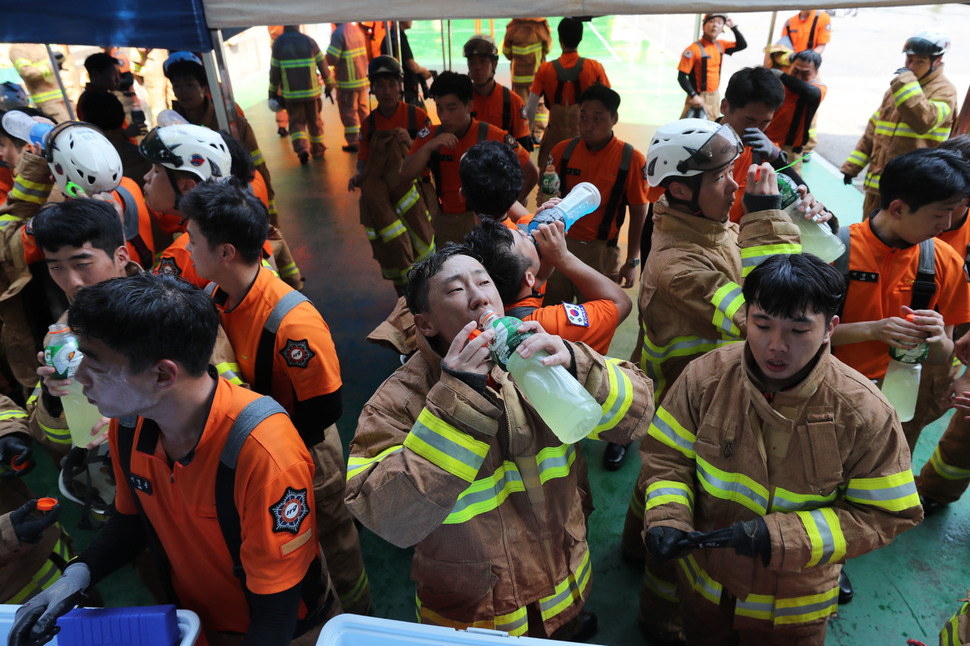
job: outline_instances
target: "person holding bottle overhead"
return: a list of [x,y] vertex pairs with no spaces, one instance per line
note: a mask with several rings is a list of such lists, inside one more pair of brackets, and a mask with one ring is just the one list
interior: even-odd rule
[[[407,303],[414,315],[419,350],[380,387],[364,406],[350,450],[346,501],[352,513],[367,527],[397,547],[415,546],[412,575],[416,583],[419,621],[461,628],[472,626],[501,630],[513,635],[584,641],[595,632],[595,616],[581,611],[590,592],[590,561],[582,503],[575,443],[558,438],[489,351],[489,344],[500,347],[501,335],[492,326],[473,336],[483,316],[505,314],[500,295],[485,268],[464,245],[448,245],[410,270]],[[543,367],[561,366],[597,403],[601,413],[585,436],[627,443],[641,436],[653,411],[649,380],[633,364],[599,355],[582,343],[570,343],[545,332],[534,320],[516,327],[512,334],[532,333],[513,350],[521,360],[532,360],[540,351],[550,353],[540,361]]]

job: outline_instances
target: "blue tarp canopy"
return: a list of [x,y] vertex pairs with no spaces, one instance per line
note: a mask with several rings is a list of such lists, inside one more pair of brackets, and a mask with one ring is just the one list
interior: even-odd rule
[[0,23],[0,42],[13,43],[54,43],[72,45],[114,46],[130,46],[202,52],[212,49],[201,0],[41,0],[33,2],[20,0],[16,2],[2,2],[2,19]]

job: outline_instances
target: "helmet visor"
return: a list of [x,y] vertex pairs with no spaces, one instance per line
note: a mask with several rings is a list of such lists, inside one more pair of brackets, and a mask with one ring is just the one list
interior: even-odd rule
[[725,124],[718,128],[709,139],[686,159],[677,163],[677,171],[685,176],[692,171],[699,172],[715,171],[725,167],[737,158],[743,150],[743,144],[731,127]]
[[938,44],[919,36],[915,36],[907,39],[902,52],[909,55],[934,56],[942,54],[942,48]]
[[160,128],[156,127],[147,134],[142,140],[139,145],[139,151],[143,157],[153,163],[159,163],[174,168],[179,168],[183,163],[182,159],[169,148],[162,139],[159,134]]

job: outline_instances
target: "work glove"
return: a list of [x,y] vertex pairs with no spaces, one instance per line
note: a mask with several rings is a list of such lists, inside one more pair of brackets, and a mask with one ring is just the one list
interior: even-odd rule
[[751,147],[753,155],[753,162],[759,164],[765,161],[772,163],[776,161],[781,153],[781,149],[774,144],[761,130],[753,127],[745,128],[742,139],[745,146]]
[[753,520],[745,521],[739,521],[728,527],[706,532],[691,532],[686,538],[686,546],[693,548],[714,548],[733,547],[737,554],[754,558],[760,555],[765,566],[770,561],[771,553],[771,546],[770,535],[763,517],[759,517]]
[[901,67],[896,70],[895,75],[899,76],[898,75],[908,71],[910,71],[907,67],[903,66],[905,67]]
[[848,186],[852,185],[853,177],[847,173],[843,173],[843,181],[844,185]]
[[29,441],[16,434],[8,434],[0,437],[0,464],[5,467],[0,473],[0,478],[9,479],[23,476],[30,472],[36,464],[31,456],[31,446]]
[[40,540],[42,532],[55,523],[59,516],[61,509],[59,504],[55,505],[52,509],[39,515],[30,513],[36,509],[38,499],[32,499],[10,513],[10,520],[19,542],[34,544]]
[[683,544],[687,536],[686,532],[671,527],[659,526],[648,529],[645,534],[645,545],[652,556],[658,560],[663,561],[679,558],[685,550]]
[[74,563],[66,568],[59,578],[47,588],[21,606],[16,613],[13,625],[8,636],[8,646],[39,646],[50,641],[60,630],[56,623],[57,619],[72,609],[84,595],[84,591],[91,583],[89,567],[82,563]]

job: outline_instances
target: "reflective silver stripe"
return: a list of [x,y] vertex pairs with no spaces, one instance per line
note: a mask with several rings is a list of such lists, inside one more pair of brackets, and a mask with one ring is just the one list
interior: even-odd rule
[[[766,513],[768,501],[766,495],[760,493],[739,480],[743,478],[751,480],[740,474],[727,474],[714,467],[698,456],[696,462],[696,473],[701,484],[708,493],[722,499],[737,502],[752,510],[762,514]],[[717,471],[728,477],[734,477],[734,480],[728,480],[723,477],[719,476]]]
[[[652,436],[671,447],[680,450],[687,458],[692,458],[696,455],[693,446],[696,436],[682,427],[680,428],[690,436],[685,437],[678,433],[673,424],[680,425],[666,409],[662,407],[657,410],[648,432]],[[664,439],[669,440],[665,443]]]
[[930,460],[930,463],[935,472],[943,478],[949,480],[961,480],[970,478],[970,469],[962,468],[947,464],[942,458],[939,446],[937,446]]

